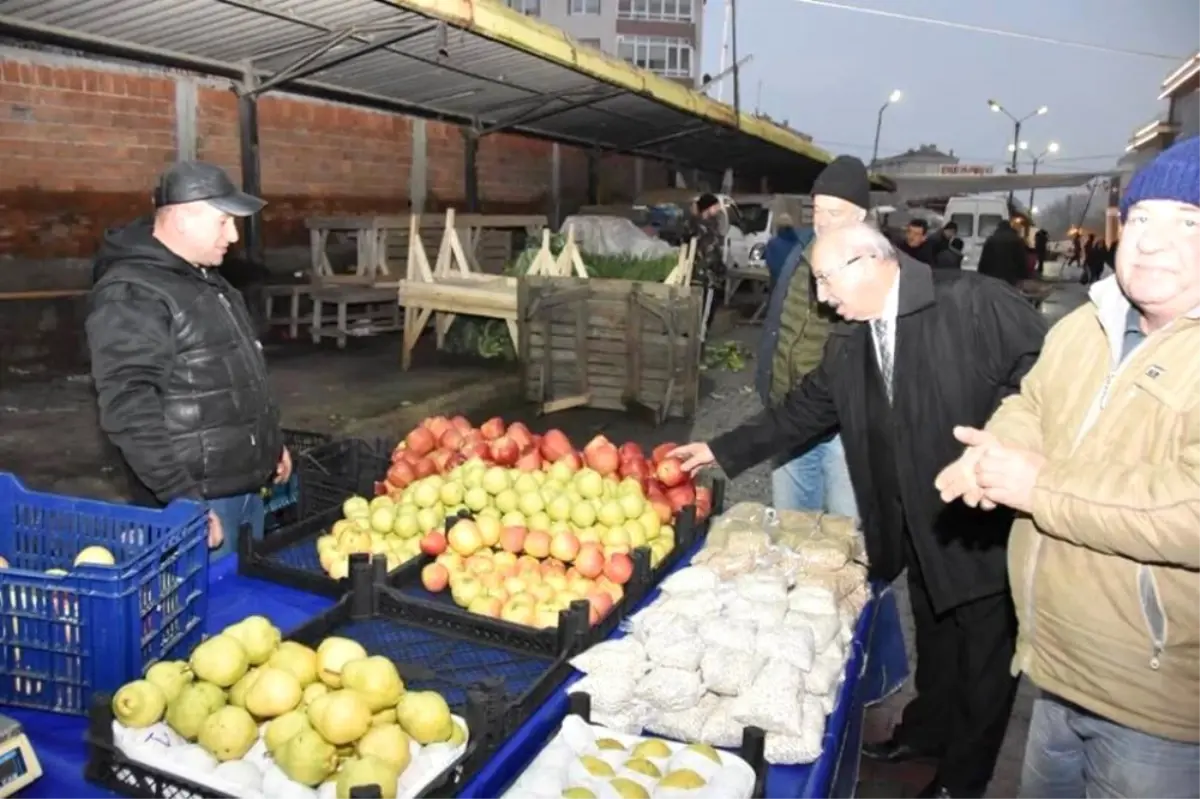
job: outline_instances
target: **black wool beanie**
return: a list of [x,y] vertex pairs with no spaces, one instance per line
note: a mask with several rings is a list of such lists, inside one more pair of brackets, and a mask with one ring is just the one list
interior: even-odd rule
[[824,195],[840,198],[865,210],[870,209],[870,185],[866,167],[860,159],[847,155],[840,155],[817,176],[812,189],[812,195]]

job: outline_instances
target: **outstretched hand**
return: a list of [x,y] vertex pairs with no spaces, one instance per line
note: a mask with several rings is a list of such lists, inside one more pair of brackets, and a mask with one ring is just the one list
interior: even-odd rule
[[676,448],[667,454],[667,457],[675,458],[681,461],[682,467],[687,473],[692,474],[701,469],[715,464],[715,458],[709,446],[705,443],[690,443]]
[[949,503],[961,498],[969,507],[980,507],[986,510],[994,509],[996,504],[986,497],[977,477],[977,467],[985,451],[990,447],[1000,447],[999,441],[993,434],[972,427],[958,426],[953,429],[954,438],[967,446],[960,457],[941,471],[935,480],[935,487],[939,490],[942,501]]

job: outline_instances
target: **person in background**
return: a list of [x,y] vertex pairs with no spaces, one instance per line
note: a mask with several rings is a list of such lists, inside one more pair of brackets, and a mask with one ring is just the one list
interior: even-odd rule
[[954,434],[968,448],[936,478],[942,500],[987,508],[1009,508],[1019,513],[1010,535],[1010,584],[1019,620],[1019,638],[1012,666],[1041,690],[1032,711],[1019,796],[1058,799],[1093,797],[1200,797],[1200,456],[1200,144],[1193,137],[1165,151],[1133,177],[1120,204],[1124,227],[1114,274],[1089,289],[1090,302],[1062,319],[1050,332],[1041,357],[1025,379],[1019,394],[1006,399],[982,429],[960,427]]
[[1044,267],[1048,252],[1049,234],[1044,228],[1039,228],[1034,237],[1034,249],[1037,260],[1036,270],[1039,276],[1044,275]]
[[1074,265],[1078,266],[1082,266],[1082,249],[1081,236],[1078,230],[1071,236],[1071,255],[1067,263],[1068,266]]
[[154,196],[155,214],[108,232],[95,258],[86,329],[101,428],[119,452],[136,503],[158,507],[178,498],[199,501],[209,511],[209,544],[219,556],[234,551],[241,526],[248,525],[255,536],[263,534],[264,510],[261,489],[273,478],[281,484],[289,478],[293,463],[283,441],[279,409],[271,394],[264,357],[243,299],[217,271],[229,248],[238,238],[235,220],[258,212],[266,203],[237,189],[223,170],[206,162],[179,162],[162,174]]
[[908,222],[904,232],[904,239],[896,244],[897,248],[913,259],[931,266],[935,264],[934,244],[927,238],[928,224],[924,219],[914,218]]
[[705,335],[717,307],[716,296],[717,287],[723,282],[726,273],[724,240],[719,227],[719,219],[722,211],[720,200],[712,193],[703,193],[695,200],[685,226],[684,245],[693,237],[697,241],[693,270],[693,282],[704,288],[704,327]]
[[1108,249],[1103,241],[1097,240],[1094,235],[1089,235],[1085,249],[1085,269],[1088,275],[1088,283],[1093,283],[1100,280],[1108,255]]
[[938,252],[935,262],[934,267],[940,269],[961,269],[961,265],[963,258],[963,241],[959,238],[954,238],[949,242],[947,247]]
[[930,235],[928,239],[931,245],[936,265],[937,259],[940,254],[949,248],[951,244],[958,234],[958,228],[957,223],[952,220],[945,223],[940,230]]
[[778,402],[740,426],[706,443],[687,444],[674,452],[688,472],[716,463],[732,478],[776,452],[803,446],[838,428],[841,432],[860,513],[872,580],[893,581],[906,567],[915,624],[917,694],[890,740],[866,745],[864,755],[887,763],[927,757],[940,758],[937,775],[919,796],[983,796],[1006,730],[1017,683],[1008,671],[1016,634],[1006,576],[1006,542],[1013,515],[990,518],[987,512],[943,504],[933,484],[938,472],[961,451],[952,433],[956,424],[984,424],[1004,396],[1015,391],[1038,356],[1047,327],[1040,312],[1009,287],[966,270],[940,271],[896,251],[883,235],[869,226],[857,224],[817,236],[811,265],[820,296],[846,321],[834,327],[819,364]]
[[792,250],[801,242],[800,236],[795,229],[793,220],[789,214],[781,213],[777,220],[775,235],[768,241],[764,249],[763,257],[770,276],[769,286],[773,288],[777,281],[785,263]]
[[[820,363],[831,324],[836,318],[831,309],[817,302],[817,288],[811,275],[810,255],[814,240],[836,229],[865,221],[870,204],[870,184],[865,164],[855,157],[844,155],[835,159],[820,173],[813,186],[813,230],[799,233],[800,241],[791,251],[771,295],[758,354],[756,386],[764,407],[780,402],[801,379]],[[773,463],[772,482],[773,503],[778,509],[817,510],[853,517],[858,513],[841,440],[836,430],[828,430],[817,442],[799,442],[805,446],[780,454]]]
[[1007,220],[1001,220],[982,247],[978,267],[978,272],[1015,286],[1028,277],[1027,247],[1020,235]]

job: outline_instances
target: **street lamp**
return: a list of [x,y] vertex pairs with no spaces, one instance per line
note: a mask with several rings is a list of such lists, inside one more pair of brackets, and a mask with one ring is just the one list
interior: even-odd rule
[[[1025,116],[1018,118],[996,101],[989,99],[988,106],[994,113],[1003,113],[1013,121],[1014,127],[1013,144],[1009,147],[1012,154],[1010,170],[1010,174],[1017,174],[1017,156],[1020,145],[1020,135],[1022,123],[1034,117],[1046,114],[1049,110],[1047,106],[1042,106]],[[1009,191],[1009,201],[1011,205],[1013,193]]]
[[902,94],[901,90],[897,89],[891,92],[886,101],[880,108],[878,113],[872,157],[871,162],[871,167],[874,168],[877,160],[883,115],[887,108],[892,104],[899,102],[902,98]]
[[[1039,164],[1048,156],[1059,152],[1059,143],[1051,141],[1047,146],[1040,154],[1031,158],[1032,162],[1032,176],[1037,174]],[[1030,187],[1029,204],[1032,208],[1034,201],[1035,187]],[[1022,146],[1027,143],[1021,142]]]

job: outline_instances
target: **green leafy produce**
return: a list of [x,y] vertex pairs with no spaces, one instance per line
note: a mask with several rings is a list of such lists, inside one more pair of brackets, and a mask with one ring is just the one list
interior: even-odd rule
[[746,365],[749,353],[737,342],[730,341],[710,344],[705,345],[701,366],[702,370],[719,369],[725,369],[732,372],[741,371]]

